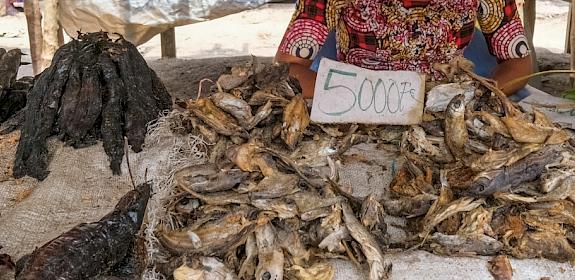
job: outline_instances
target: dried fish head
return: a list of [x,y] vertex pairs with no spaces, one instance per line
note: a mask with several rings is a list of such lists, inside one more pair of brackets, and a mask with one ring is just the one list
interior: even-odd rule
[[262,121],[270,116],[272,112],[272,105],[271,101],[269,101],[259,108],[258,109],[255,115],[250,119],[249,120],[247,125],[245,128],[249,130],[250,130],[260,123]]
[[206,256],[220,256],[244,243],[248,235],[255,230],[256,224],[256,220],[250,220],[248,214],[243,211],[234,211],[220,218],[206,223],[196,228],[192,227],[179,230],[169,231],[163,231],[158,234],[161,242],[166,248],[174,252],[181,253],[200,253]]
[[434,249],[436,252],[449,255],[459,253],[470,253],[482,255],[492,255],[497,253],[503,249],[503,244],[497,240],[491,237],[482,234],[478,235],[477,234],[471,235],[447,235],[437,232],[431,236],[431,240],[437,244]]
[[466,155],[465,146],[469,139],[465,119],[465,95],[459,94],[450,101],[446,110],[445,125],[445,138],[446,144],[453,155],[457,159],[463,159]]
[[458,213],[463,212],[468,212],[478,207],[484,203],[484,199],[477,199],[466,197],[462,197],[442,207],[438,207],[436,211],[432,212],[432,214],[425,217],[423,224],[423,230],[420,236],[423,237],[427,235],[432,229],[440,223],[448,218],[453,216]]
[[231,148],[227,153],[227,157],[242,170],[247,172],[251,172],[260,171],[266,176],[273,174],[275,170],[275,165],[272,160],[259,153],[261,149],[262,145],[254,139],[250,139],[249,142],[236,147]]
[[246,136],[247,132],[239,126],[235,120],[220,109],[208,98],[198,98],[200,99],[187,101],[187,108],[197,117],[217,132],[217,133],[228,136]]
[[252,199],[265,198],[263,199],[278,198],[298,192],[299,190],[298,183],[299,185],[299,176],[292,174],[285,174],[280,172],[276,172],[271,175],[266,177],[259,182],[256,189],[250,193]]
[[336,154],[337,151],[332,140],[326,137],[325,137],[318,140],[302,141],[295,150],[290,156],[298,165],[312,167],[312,168],[321,167],[327,165],[327,157]]
[[412,218],[417,217],[424,215],[429,212],[430,206],[431,208],[433,202],[437,199],[437,195],[427,194],[421,194],[414,197],[408,197],[402,198],[395,200],[389,199],[385,199],[381,201],[384,207],[389,214],[393,216],[404,216],[408,218]]
[[389,279],[390,277],[392,266],[391,262],[385,257],[380,246],[373,236],[357,219],[350,206],[346,203],[341,203],[343,219],[350,234],[361,246],[362,251],[366,258],[370,268],[369,277],[370,280],[385,279]]
[[282,251],[280,248],[277,240],[276,231],[274,227],[271,223],[267,223],[258,227],[255,232],[258,251],[258,265],[256,269],[255,280],[283,279],[284,256]]
[[438,147],[434,146],[426,137],[425,131],[419,126],[412,126],[410,130],[407,133],[407,141],[414,147],[413,152],[420,155],[432,156],[436,156],[440,154]]
[[196,165],[185,168],[175,173],[175,181],[181,188],[201,193],[209,193],[229,190],[237,186],[248,177],[249,173],[236,169],[222,170],[218,169],[214,164],[209,164]]
[[284,250],[284,252],[287,252],[286,259],[290,265],[294,265],[305,266],[309,262],[311,255],[310,251],[306,249],[302,241],[299,233],[295,230],[285,230],[278,232],[278,238],[280,245]]
[[371,230],[378,228],[381,232],[385,233],[387,228],[386,224],[384,220],[385,213],[383,207],[376,199],[374,194],[370,194],[372,195],[367,196],[364,201],[362,205],[360,216],[362,224],[366,227]]
[[250,121],[253,118],[250,105],[247,102],[228,93],[222,92],[217,92],[210,97],[214,104],[221,109],[226,112],[232,115],[239,123],[243,128],[247,129]]
[[564,236],[551,232],[542,231],[540,232],[528,232],[520,239],[518,245],[512,248],[511,252],[514,257],[521,258],[536,258],[541,257],[560,262],[567,262],[575,260],[575,250]]
[[[501,119],[506,126],[510,134],[515,141],[522,143],[534,143],[541,144],[545,143],[553,134],[560,130],[553,127],[542,126],[538,124],[532,123],[525,119],[520,116],[506,116]],[[558,142],[562,139],[559,134],[552,142]],[[569,139],[563,140],[565,141]]]
[[306,129],[310,122],[309,111],[308,113],[307,105],[305,101],[302,97],[298,95],[292,99],[288,105],[284,109],[283,121],[281,137],[287,145],[287,146],[293,150],[298,142],[302,139],[303,133]]
[[174,270],[173,275],[174,280],[204,280],[205,278],[205,272],[202,267],[197,269],[189,267],[188,268],[187,264],[183,264],[183,265]]
[[490,226],[491,221],[492,217],[492,211],[486,209],[480,206],[466,214],[466,215],[463,221],[463,224],[457,233],[459,235],[483,235],[481,234],[493,235],[493,231]]
[[492,131],[501,135],[508,137],[510,136],[509,132],[506,126],[501,119],[497,116],[491,113],[484,111],[480,111],[476,113],[475,113],[482,121],[487,123]]
[[250,233],[246,240],[245,248],[245,252],[246,256],[241,265],[238,275],[240,279],[252,279],[255,273],[256,268],[257,264],[257,260],[258,250],[255,235],[254,233]]
[[270,199],[260,198],[251,200],[251,205],[261,210],[266,211],[271,211],[276,213],[278,218],[283,219],[287,219],[295,217],[298,215],[298,211],[297,206],[293,200],[284,197],[280,197],[282,198]]
[[180,200],[175,204],[174,209],[176,213],[185,214],[191,214],[192,212],[200,207],[200,201],[197,199],[184,198]]
[[192,124],[193,129],[197,131],[208,143],[215,143],[217,142],[219,138],[219,134],[213,129],[205,124],[204,122],[199,119],[195,117],[191,117],[190,119],[190,123]]
[[265,104],[269,102],[271,102],[273,106],[280,107],[284,107],[290,102],[286,99],[285,98],[272,93],[270,89],[263,89],[265,90],[260,90],[255,92],[252,96],[248,102],[249,105],[254,106],[260,106]]
[[330,252],[336,252],[341,253],[345,252],[345,248],[342,242],[350,238],[349,232],[346,227],[342,225],[334,231],[328,235],[319,243],[318,248],[322,249],[326,249]]
[[575,173],[571,170],[553,169],[548,172],[542,174],[540,178],[540,189],[543,193],[547,193],[552,191],[562,184],[567,177],[575,175]]
[[332,280],[334,277],[334,269],[328,262],[324,261],[322,262],[318,262],[306,268],[298,265],[295,265],[289,268],[289,272],[293,274],[294,279],[301,280]]
[[202,257],[198,260],[194,260],[192,267],[187,266],[185,263],[181,266],[175,270],[173,274],[174,280],[230,280],[237,279],[237,277],[231,269],[217,259],[212,257]]

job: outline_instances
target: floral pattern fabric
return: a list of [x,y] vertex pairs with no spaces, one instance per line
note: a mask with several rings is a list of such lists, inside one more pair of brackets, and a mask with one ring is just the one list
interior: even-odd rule
[[490,52],[500,60],[524,57],[529,54],[527,42],[514,0],[298,0],[296,10],[280,45],[279,51],[306,59],[314,59],[325,41],[330,31],[335,29],[337,38],[338,60],[365,68],[377,70],[407,70],[430,74],[439,80],[442,76],[432,68],[433,63],[447,63],[454,56],[463,55],[463,50],[470,43],[477,20],[487,41]]

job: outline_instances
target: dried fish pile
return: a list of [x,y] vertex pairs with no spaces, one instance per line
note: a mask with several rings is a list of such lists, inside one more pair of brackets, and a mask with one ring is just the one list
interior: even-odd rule
[[[439,66],[453,82],[472,82],[479,88],[469,102],[462,96],[455,96],[444,111],[425,113],[426,121],[419,126],[403,127],[363,125],[323,125],[310,123],[307,104],[292,88],[287,78],[287,69],[281,65],[263,66],[254,61],[250,64],[233,68],[218,80],[211,96],[177,103],[188,110],[172,129],[179,133],[191,133],[202,137],[210,146],[208,163],[187,167],[175,173],[176,190],[165,206],[171,217],[156,230],[165,258],[156,260],[156,269],[165,276],[179,279],[333,279],[334,271],[327,259],[346,258],[367,271],[370,279],[388,279],[392,265],[386,251],[418,247],[441,254],[487,255],[508,254],[520,258],[542,257],[559,261],[574,261],[575,213],[574,199],[575,157],[568,132],[556,127],[542,114],[535,110],[534,115],[520,111],[487,81],[469,72],[470,66],[463,60]],[[355,197],[338,183],[338,162],[345,164],[344,154],[351,146],[366,142],[384,144],[396,143],[398,155],[406,160],[383,196]],[[391,244],[387,231],[387,217],[403,218],[408,238]]]
[[16,80],[18,71],[21,64],[21,58],[22,54],[20,49],[14,49],[7,51],[0,47],[0,123],[4,122],[14,115],[26,105],[26,96],[28,91],[32,85],[32,77],[26,77]]
[[71,146],[78,148],[93,144],[103,139],[104,149],[110,160],[110,166],[115,174],[119,174],[124,151],[124,136],[134,152],[139,152],[142,148],[148,123],[156,119],[160,112],[171,108],[171,98],[156,74],[148,66],[136,47],[122,38],[111,40],[105,32],[97,33],[79,34],[78,38],[61,47],[54,56],[51,66],[38,76],[34,87],[30,90],[21,139],[18,146],[13,174],[17,178],[27,175],[42,180],[47,176],[48,159],[47,138],[55,134]]

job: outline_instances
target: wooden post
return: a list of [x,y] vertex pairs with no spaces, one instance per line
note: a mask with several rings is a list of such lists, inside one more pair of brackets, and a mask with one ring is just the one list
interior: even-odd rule
[[570,53],[570,35],[572,26],[571,23],[571,19],[572,15],[573,5],[570,5],[568,15],[567,27],[566,31],[565,42],[564,52],[568,54]]
[[[533,42],[535,26],[536,18],[536,0],[525,0],[523,7],[523,22],[528,43],[530,50],[530,55],[532,63],[533,68],[533,72],[537,72],[539,71],[536,52],[535,47]],[[540,78],[536,77],[529,80],[533,86],[538,86],[540,83]]]
[[64,37],[63,30],[62,26],[59,25],[58,34],[58,46],[60,46],[64,45]]
[[58,42],[58,31],[60,27],[58,20],[58,0],[45,0],[45,9],[43,31],[43,39],[44,39],[42,51],[42,70],[49,67],[51,63],[53,57],[55,53],[59,46]]
[[175,58],[176,56],[176,49],[175,32],[175,28],[171,28],[161,33],[161,54],[162,58]]
[[6,0],[0,0],[0,17],[5,16],[7,12]]
[[[569,19],[571,23],[570,34],[570,39],[569,37],[570,43],[570,70],[575,70],[575,55],[574,57],[575,49],[575,28],[573,28],[575,23],[575,11],[574,13],[572,10],[570,19]],[[570,78],[570,83],[572,89],[574,86],[575,79],[575,75],[571,73]],[[571,0],[571,8],[575,7],[575,0]]]
[[42,15],[40,9],[39,0],[26,0],[24,6],[27,23],[30,45],[30,53],[33,66],[33,71],[35,76],[41,72],[41,57],[43,45],[42,25],[41,23],[42,19]]

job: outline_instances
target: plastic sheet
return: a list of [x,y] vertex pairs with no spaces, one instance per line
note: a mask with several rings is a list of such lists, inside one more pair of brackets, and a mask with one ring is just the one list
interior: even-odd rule
[[144,43],[156,35],[172,27],[190,24],[218,18],[246,10],[255,8],[272,1],[268,0],[76,0],[74,1],[61,1],[59,7],[59,18],[61,24],[68,35],[75,38],[78,31],[87,32],[106,31],[112,33],[119,33],[134,44],[139,45]]

